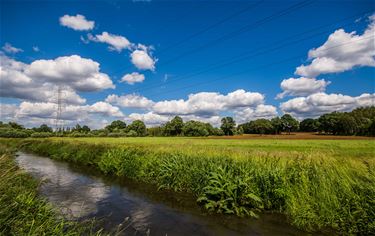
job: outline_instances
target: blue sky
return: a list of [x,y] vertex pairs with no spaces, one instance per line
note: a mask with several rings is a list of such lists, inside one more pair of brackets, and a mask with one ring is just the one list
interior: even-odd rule
[[[26,124],[52,123],[56,113],[52,91],[59,85],[65,90],[66,124],[85,122],[97,127],[114,119],[134,120],[141,119],[150,125],[159,124],[176,115],[181,115],[185,120],[196,119],[217,124],[221,115],[235,116],[238,123],[261,117],[268,118],[285,113],[291,113],[300,118],[315,117],[325,112],[349,110],[359,106],[373,105],[375,84],[373,23],[375,19],[373,1],[93,1],[1,1],[1,29],[2,65],[3,71],[1,96],[2,120],[17,120]],[[32,91],[24,87],[28,84],[14,78],[14,70],[35,87]],[[89,86],[94,80],[79,83],[91,76],[95,78],[103,75],[94,87]],[[47,95],[39,98],[35,95],[25,96],[38,91]],[[320,48],[313,57],[308,57],[309,50]],[[84,69],[77,71],[72,67],[82,62]],[[13,67],[16,62],[23,63],[22,69]],[[302,65],[308,66],[296,73],[296,69]],[[143,57],[136,58],[135,51],[142,53]],[[72,55],[77,55],[76,60],[69,60]],[[98,68],[93,68],[91,63],[98,63]],[[188,94],[197,95],[188,100]],[[42,71],[48,67],[50,74]],[[79,97],[86,101],[76,102]],[[74,114],[73,110],[86,115]],[[313,59],[317,59],[316,64],[312,65]],[[241,60],[241,54],[248,57]],[[61,57],[61,63],[54,63]],[[137,79],[142,81],[128,83]],[[230,60],[237,61],[229,65]],[[127,81],[123,78],[128,73]],[[61,78],[55,76],[57,72]]]

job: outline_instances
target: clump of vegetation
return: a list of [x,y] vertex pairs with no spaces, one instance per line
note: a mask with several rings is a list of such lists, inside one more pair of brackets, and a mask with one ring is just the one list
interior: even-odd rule
[[[16,142],[26,150],[54,158],[93,166],[107,174],[119,176],[126,176],[135,180],[152,183],[161,188],[192,193],[203,207],[209,211],[242,216],[256,216],[258,212],[264,210],[285,213],[293,225],[308,230],[322,229],[327,227],[343,232],[358,234],[370,234],[375,232],[375,225],[373,221],[375,217],[375,160],[373,154],[372,141],[281,141],[263,140],[244,142],[226,140],[178,139],[173,146],[170,139],[144,138],[124,139],[121,145],[113,143],[115,139],[97,139],[100,144],[92,144],[96,139],[53,139],[41,140],[36,139],[20,140]],[[10,141],[2,140],[14,144],[14,140]]]

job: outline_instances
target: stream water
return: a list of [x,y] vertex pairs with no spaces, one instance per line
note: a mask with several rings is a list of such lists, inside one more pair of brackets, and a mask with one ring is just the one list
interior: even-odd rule
[[159,191],[152,185],[135,183],[127,179],[113,178],[105,176],[90,168],[77,166],[43,157],[19,152],[16,158],[18,165],[23,169],[42,182],[40,189],[40,193],[69,219],[80,220],[89,219],[93,217],[99,219],[99,227],[110,231],[122,223],[125,229],[123,233],[127,235],[223,235],[305,235],[305,233],[287,224],[285,217],[277,214],[262,214],[259,219],[244,218],[214,214],[208,214],[198,206],[191,195],[166,191]]

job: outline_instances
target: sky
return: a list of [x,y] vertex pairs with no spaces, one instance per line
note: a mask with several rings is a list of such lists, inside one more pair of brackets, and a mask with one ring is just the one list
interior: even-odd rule
[[[77,123],[86,124],[93,128],[100,128],[115,120],[123,120],[128,123],[140,119],[150,126],[161,125],[178,114],[185,120],[198,120],[218,126],[222,116],[233,116],[238,124],[261,118],[270,118],[288,113],[300,119],[319,116],[325,113],[336,111],[349,111],[358,107],[375,105],[375,4],[371,1],[319,1],[315,0],[295,1],[157,1],[103,1],[6,1],[0,0],[0,45],[0,121],[15,121],[30,127],[45,123],[52,126],[58,116],[66,127]],[[57,113],[58,93],[61,97],[61,116]]]

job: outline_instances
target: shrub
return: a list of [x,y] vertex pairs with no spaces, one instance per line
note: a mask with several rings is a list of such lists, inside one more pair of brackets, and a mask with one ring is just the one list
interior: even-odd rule
[[54,135],[53,133],[45,132],[34,132],[36,133],[32,133],[31,136],[33,138],[42,138],[53,137]]

